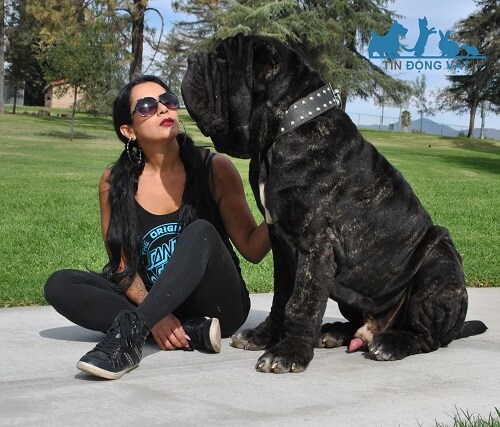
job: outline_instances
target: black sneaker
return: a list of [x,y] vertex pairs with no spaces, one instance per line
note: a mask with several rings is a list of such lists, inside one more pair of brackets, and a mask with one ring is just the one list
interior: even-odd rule
[[186,334],[190,337],[189,346],[189,351],[198,350],[214,353],[219,353],[221,349],[221,333],[219,320],[216,318],[203,317],[205,318],[196,318],[185,321],[182,325]]
[[137,312],[131,311],[122,311],[116,318],[113,324],[102,341],[95,346],[95,348],[83,356],[77,364],[77,368],[83,371],[96,376],[108,379],[117,379],[123,376],[127,372],[137,367],[142,357],[142,348],[146,338],[149,333],[149,328],[146,324],[139,316]]

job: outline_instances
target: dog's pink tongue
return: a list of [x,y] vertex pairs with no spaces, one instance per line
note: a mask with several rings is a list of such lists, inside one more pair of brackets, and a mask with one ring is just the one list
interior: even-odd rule
[[362,348],[365,346],[364,342],[359,338],[353,338],[350,342],[348,348],[348,350],[349,352],[353,352]]

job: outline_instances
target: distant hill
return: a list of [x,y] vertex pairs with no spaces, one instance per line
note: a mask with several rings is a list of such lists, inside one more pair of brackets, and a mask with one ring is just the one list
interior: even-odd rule
[[[462,126],[461,130],[457,125],[457,128],[435,122],[429,119],[424,118],[422,121],[422,132],[426,134],[446,136],[454,137],[458,136],[460,132],[467,134],[467,128]],[[361,125],[358,127],[366,129],[383,130],[401,131],[400,124],[401,123],[397,122],[390,125],[385,125],[381,127],[379,124],[367,125]],[[500,130],[485,127],[484,132],[485,137],[497,140],[500,140]],[[420,119],[411,121],[410,128],[410,132],[413,131],[420,132]],[[478,138],[480,134],[480,128],[475,128],[473,132],[473,136]]]

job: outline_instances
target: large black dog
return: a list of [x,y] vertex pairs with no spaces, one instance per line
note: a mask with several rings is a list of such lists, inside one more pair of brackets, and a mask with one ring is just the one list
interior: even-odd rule
[[[274,259],[274,297],[271,312],[267,319],[255,329],[244,330],[233,336],[233,346],[249,349],[267,349],[255,366],[260,372],[302,372],[313,358],[313,348],[349,345],[350,350],[365,348],[377,360],[395,360],[417,353],[433,351],[457,338],[484,332],[487,328],[481,321],[465,322],[468,300],[460,257],[446,229],[435,225],[404,178],[371,144],[364,140],[348,116],[338,108],[338,96],[296,52],[273,38],[239,35],[221,42],[213,52],[191,56],[182,85],[182,94],[188,110],[202,132],[211,137],[217,150],[236,157],[250,158],[250,181],[259,206],[268,223]],[[328,297],[336,301],[348,323],[321,324]]]

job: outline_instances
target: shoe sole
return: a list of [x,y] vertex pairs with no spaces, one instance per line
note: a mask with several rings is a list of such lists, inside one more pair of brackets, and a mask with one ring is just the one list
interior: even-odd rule
[[91,364],[84,362],[79,361],[77,364],[77,368],[82,371],[101,378],[108,379],[112,380],[121,378],[124,374],[136,368],[139,365],[135,365],[118,372],[114,372],[108,371]]
[[209,332],[210,343],[211,343],[213,351],[218,354],[221,350],[221,334],[220,323],[218,319],[219,318],[212,318],[212,320]]

